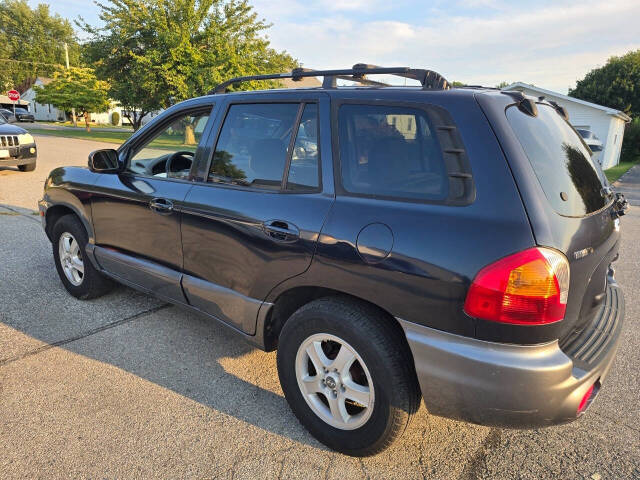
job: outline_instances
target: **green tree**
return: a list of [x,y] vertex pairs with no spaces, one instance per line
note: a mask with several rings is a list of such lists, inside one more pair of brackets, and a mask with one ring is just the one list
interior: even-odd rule
[[502,89],[510,85],[511,85],[512,82],[502,81],[497,84],[496,84],[495,88],[500,89]]
[[592,70],[581,80],[577,82],[576,88],[569,91],[570,96],[620,110],[634,117],[640,116],[640,50],[636,50],[619,57],[611,57],[604,66]]
[[[121,104],[135,129],[139,128],[141,117],[149,112],[165,108],[178,101],[205,94],[215,85],[231,77],[287,70],[299,65],[288,53],[275,51],[263,35],[270,26],[258,17],[246,0],[111,0],[107,2],[98,2],[102,27],[92,27],[82,20],[79,24],[89,36],[85,52],[86,60],[95,65],[98,76],[111,83],[110,96]],[[237,87],[241,89],[257,88],[254,82]]]
[[87,131],[90,131],[90,113],[106,111],[111,105],[107,94],[109,86],[107,82],[97,80],[92,69],[86,68],[71,68],[71,69],[54,74],[54,80],[47,85],[35,87],[36,94],[35,101],[42,104],[51,104],[57,108],[69,112],[73,107],[78,112],[83,114]]
[[26,0],[0,0],[0,55],[2,67],[0,71],[0,89],[16,88],[22,92],[30,86],[30,82],[37,76],[52,76],[55,71],[63,68],[65,62],[64,43],[68,44],[71,65],[79,65],[80,49],[71,23],[58,15],[51,15],[48,4],[40,4],[31,10]]

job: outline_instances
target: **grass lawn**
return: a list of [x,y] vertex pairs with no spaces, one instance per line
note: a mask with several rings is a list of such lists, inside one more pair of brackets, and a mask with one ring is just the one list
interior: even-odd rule
[[99,129],[92,130],[91,132],[86,132],[86,130],[60,130],[38,129],[40,128],[30,126],[29,131],[34,134],[39,135],[45,135],[61,137],[74,138],[121,144],[132,135],[133,131],[127,132],[120,132],[102,131]]
[[[48,125],[62,127],[60,126],[69,127],[74,127],[73,122],[69,121],[65,122],[41,121],[36,121],[35,125],[41,124],[42,125]],[[110,124],[97,124],[91,123],[91,128],[109,128],[113,129],[113,128],[132,131],[131,127],[127,125],[118,126],[114,126]],[[86,128],[83,120],[79,119],[78,121],[77,128]]]
[[609,182],[612,183],[617,180],[633,166],[637,164],[637,162],[621,162],[615,166],[604,171],[605,174]]
[[[29,131],[34,134],[39,135],[45,135],[61,137],[82,139],[103,142],[112,143],[120,145],[132,135],[132,131],[115,132],[96,129],[89,132],[85,130],[57,130],[41,129],[30,127]],[[176,133],[172,135],[164,134],[157,137],[147,145],[147,148],[155,148],[163,150],[167,150],[176,151],[176,147],[183,150],[195,151],[195,145],[186,145],[184,142],[184,135],[181,133]]]

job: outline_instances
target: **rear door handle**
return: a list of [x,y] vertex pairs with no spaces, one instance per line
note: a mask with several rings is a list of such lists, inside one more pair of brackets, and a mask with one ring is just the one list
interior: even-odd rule
[[281,220],[271,220],[263,222],[263,229],[268,236],[277,241],[284,242],[296,242],[300,237],[300,233],[298,228],[294,225],[288,222]]
[[170,200],[162,198],[155,198],[150,201],[149,205],[150,209],[156,213],[163,215],[168,215],[172,213],[174,207],[172,202]]

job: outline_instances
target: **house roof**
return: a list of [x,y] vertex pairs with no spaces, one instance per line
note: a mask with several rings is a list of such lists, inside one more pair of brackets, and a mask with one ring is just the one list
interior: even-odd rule
[[631,121],[631,117],[619,110],[593,103],[583,100],[558,93],[522,82],[516,82],[502,89],[504,90],[522,90],[524,89],[534,91],[541,94],[541,95],[558,98],[564,101],[571,102],[596,109],[604,112],[608,114],[619,118],[627,122]]
[[[0,104],[13,104],[14,102],[7,97],[9,96],[4,95],[0,95]],[[15,102],[17,106],[26,106],[31,102],[21,99],[16,102]]]

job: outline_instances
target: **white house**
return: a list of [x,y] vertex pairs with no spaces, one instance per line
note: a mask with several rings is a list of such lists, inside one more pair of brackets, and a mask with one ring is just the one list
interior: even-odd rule
[[538,97],[543,96],[547,100],[553,100],[565,108],[569,116],[569,121],[574,127],[589,130],[594,133],[602,142],[604,147],[599,159],[603,169],[618,165],[619,161],[625,126],[632,119],[621,111],[575,98],[521,82],[517,82],[502,89],[520,91],[527,95]]
[[[67,117],[64,112],[49,104],[44,105],[35,102],[36,94],[33,87],[46,85],[50,83],[53,79],[44,77],[37,77],[32,84],[21,96],[21,100],[27,101],[22,104],[27,105],[30,112],[34,114],[35,120],[40,121],[66,121]],[[121,116],[117,125],[122,125],[123,118],[122,113],[122,108],[115,104],[106,112],[96,113],[91,113],[91,123],[98,124],[110,124],[112,120],[112,115],[115,111]]]
[[28,109],[34,116],[35,120],[40,121],[64,121],[66,117],[64,112],[50,105],[45,105],[37,103],[35,101],[36,94],[33,87],[47,85],[53,80],[45,77],[37,77],[30,88],[29,88],[21,95],[21,99],[28,101],[29,105]]

